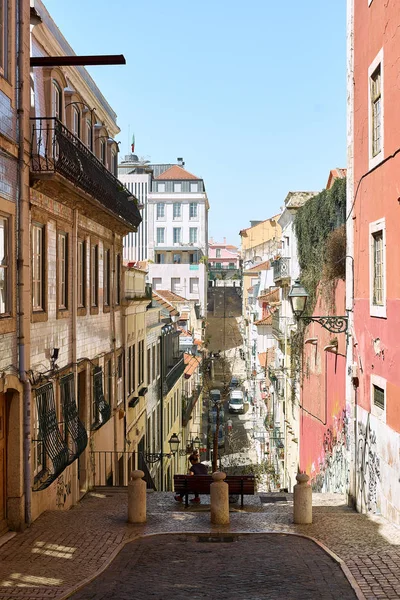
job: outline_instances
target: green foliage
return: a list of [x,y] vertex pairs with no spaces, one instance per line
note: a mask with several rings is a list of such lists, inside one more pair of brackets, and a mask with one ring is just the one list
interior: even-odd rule
[[331,189],[322,191],[321,193],[307,201],[298,211],[295,220],[295,230],[297,239],[299,262],[301,270],[301,280],[309,295],[307,313],[311,315],[315,304],[318,284],[330,270],[325,270],[327,251],[327,242],[332,232],[340,227],[345,223],[346,211],[346,179],[337,179]]

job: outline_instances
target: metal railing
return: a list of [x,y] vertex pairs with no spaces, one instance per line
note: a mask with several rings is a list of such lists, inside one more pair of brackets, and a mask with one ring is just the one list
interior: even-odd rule
[[186,398],[183,397],[183,403],[182,422],[183,426],[186,426],[192,413],[194,407],[200,395],[201,388],[202,387],[198,386],[193,392],[191,396]]
[[140,452],[91,451],[91,465],[93,477],[93,487],[125,487],[128,485],[130,474],[133,470],[139,469],[144,472],[144,480],[146,481],[148,489],[156,490],[155,482],[152,477],[144,455]]
[[165,379],[166,387],[169,392],[175,384],[182,375],[184,371],[185,367],[183,355],[178,361],[168,372]]
[[281,257],[273,262],[273,278],[275,282],[282,279],[290,277],[290,258]]
[[282,339],[284,335],[280,325],[280,314],[279,310],[276,310],[272,315],[272,334],[278,339]]
[[142,219],[133,196],[127,189],[97,158],[90,150],[57,119],[45,117],[31,119],[32,123],[31,148],[31,170],[33,174],[38,173],[45,174],[50,172],[59,173],[82,190],[93,197],[107,209],[133,226],[138,226]]

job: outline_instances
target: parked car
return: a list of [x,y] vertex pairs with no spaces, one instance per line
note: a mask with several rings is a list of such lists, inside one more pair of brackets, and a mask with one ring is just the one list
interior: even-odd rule
[[[218,447],[220,448],[225,446],[225,426],[223,422],[220,422],[220,424],[218,432]],[[212,423],[211,428],[211,432],[213,436],[214,436],[216,429],[216,423]],[[213,446],[213,441],[212,444]]]
[[238,388],[240,385],[239,379],[236,377],[232,377],[229,386],[229,388],[232,389]]
[[219,389],[214,389],[210,390],[210,399],[212,404],[214,404],[221,401],[221,393]]
[[[211,406],[209,410],[209,420],[212,424],[216,422],[217,414],[217,407],[215,406]],[[224,423],[224,408],[220,406],[219,413],[219,419],[220,423]]]
[[244,413],[244,401],[243,392],[240,390],[232,390],[229,397],[228,406],[229,413],[233,413],[242,414]]

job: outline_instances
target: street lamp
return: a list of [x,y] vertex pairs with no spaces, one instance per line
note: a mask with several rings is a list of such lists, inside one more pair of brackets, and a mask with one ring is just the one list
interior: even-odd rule
[[194,439],[188,440],[187,441],[187,445],[185,449],[179,450],[179,455],[181,456],[185,456],[197,450],[199,450],[202,446],[202,442],[199,436],[197,434]]
[[180,443],[178,435],[174,433],[169,440],[170,449],[170,453],[162,453],[164,452],[156,453],[148,453],[145,455],[146,461],[152,464],[161,461],[165,457],[170,458],[177,453]]
[[332,333],[341,333],[347,331],[348,321],[348,316],[302,316],[306,307],[308,296],[308,294],[303,286],[301,285],[300,280],[297,279],[292,286],[288,295],[292,310],[297,320],[301,319],[305,322],[306,326],[312,322],[318,322],[323,327]]

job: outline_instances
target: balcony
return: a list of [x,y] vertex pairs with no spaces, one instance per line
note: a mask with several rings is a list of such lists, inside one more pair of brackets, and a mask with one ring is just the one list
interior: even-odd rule
[[290,259],[282,257],[273,262],[273,275],[274,283],[279,283],[277,282],[284,283],[286,279],[286,281],[290,280]]
[[31,177],[34,182],[34,187],[45,194],[58,199],[67,204],[71,202],[71,196],[76,206],[85,214],[92,216],[99,222],[110,227],[110,216],[114,217],[119,224],[119,228],[112,224],[113,228],[124,234],[136,229],[142,220],[134,198],[121,182],[115,177],[108,170],[84,144],[76,137],[56,118],[37,118],[32,120],[31,145]]
[[152,299],[152,284],[146,284],[144,289],[139,289],[139,290],[131,288],[126,288],[124,297],[127,302],[134,301],[141,301],[145,300],[150,302]]
[[165,380],[166,387],[168,393],[176,383],[183,374],[185,368],[184,359],[182,355],[173,366],[169,367]]
[[277,310],[272,314],[272,333],[277,340],[281,340],[284,338],[284,334],[281,328],[280,312],[281,311]]
[[182,396],[183,411],[182,412],[182,426],[186,426],[189,420],[192,413],[194,407],[200,395],[201,387],[197,386],[195,390],[193,391],[192,395],[188,397]]

